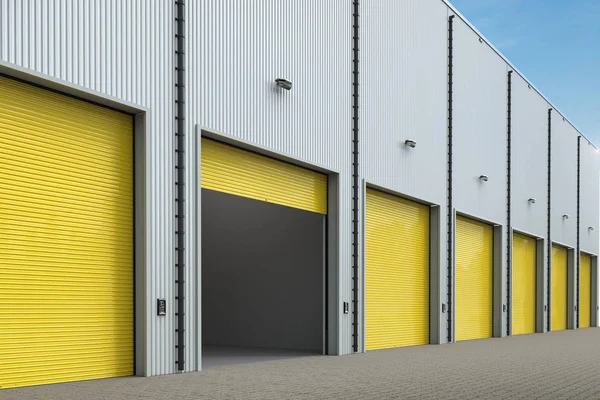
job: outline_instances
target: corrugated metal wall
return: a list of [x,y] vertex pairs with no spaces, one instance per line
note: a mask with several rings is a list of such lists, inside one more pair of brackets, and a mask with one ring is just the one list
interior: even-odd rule
[[[512,170],[511,178],[512,188],[512,226],[516,230],[540,237],[547,237],[547,155],[548,103],[524,80],[519,76],[513,73],[512,84]],[[535,199],[535,204],[528,203],[530,198]]]
[[[198,123],[203,128],[306,163],[339,173],[339,266],[339,308],[343,300],[351,302],[351,176],[352,92],[351,79],[352,41],[351,30],[352,2],[339,0],[326,2],[316,0],[306,1],[289,0],[273,2],[240,0],[232,1],[212,0],[188,3],[188,29],[188,64],[190,95],[188,103],[188,127]],[[339,354],[351,353],[351,314],[339,314]],[[274,82],[276,78],[285,78],[293,82],[292,90],[286,91],[276,87]],[[195,206],[189,205],[189,211],[198,210]]]
[[[551,223],[551,240],[569,247],[576,248],[577,240],[576,230],[577,218],[577,138],[578,134],[572,126],[557,112],[552,111],[552,148],[551,169],[552,183],[551,204],[552,208]],[[568,215],[568,219],[563,218],[563,215]]]
[[[442,239],[439,254],[443,271],[439,285],[443,288],[442,299],[446,299],[446,214],[447,194],[446,189],[447,173],[447,98],[445,89],[447,77],[447,7],[438,0],[411,0],[405,1],[383,0],[374,0],[361,3],[360,102],[360,174],[367,184],[441,206],[440,234]],[[446,320],[442,317],[441,340],[445,341]],[[416,140],[417,144],[414,149],[403,144],[408,139]]]
[[[580,179],[581,183],[580,194],[580,249],[584,252],[595,255],[599,255],[600,225],[599,205],[600,203],[600,154],[585,138],[581,138],[581,175]],[[594,230],[588,230],[590,226]]]
[[[447,67],[447,11],[441,2],[434,0],[410,0],[401,2],[390,0],[375,0],[365,3],[362,13],[360,90],[361,172],[367,182],[437,204],[445,205],[446,160],[447,100],[445,91]],[[416,149],[403,144],[408,138],[417,141]]]
[[127,1],[109,0],[101,2],[83,2],[76,0],[3,0],[0,9],[0,56],[2,60],[151,109],[148,123],[150,128],[149,135],[146,139],[147,206],[145,215],[147,227],[146,257],[148,272],[148,363],[147,370],[137,372],[152,375],[175,372],[174,347],[174,316],[171,311],[164,317],[157,317],[154,307],[157,298],[166,298],[169,310],[174,306],[174,215],[174,180],[173,163],[174,145],[173,128],[174,124],[173,3],[163,1]]
[[[485,43],[480,43],[479,38],[466,24],[459,19],[454,24],[454,125],[453,133],[454,143],[454,202],[457,212],[469,214],[502,225],[506,225],[507,167],[507,64]],[[487,175],[490,181],[480,182],[479,175]]]

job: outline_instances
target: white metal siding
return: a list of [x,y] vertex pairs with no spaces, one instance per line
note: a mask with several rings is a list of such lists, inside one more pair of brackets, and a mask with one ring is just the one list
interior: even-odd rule
[[2,60],[26,68],[151,109],[148,122],[150,129],[146,144],[147,202],[145,212],[147,233],[145,246],[149,285],[147,289],[148,363],[147,371],[137,371],[151,375],[175,372],[174,347],[175,319],[172,311],[163,317],[158,317],[154,308],[157,298],[166,298],[169,311],[175,305],[174,292],[174,236],[173,211],[174,187],[173,156],[174,152],[173,45],[173,3],[161,1],[123,1],[84,2],[73,0],[3,0],[0,9],[0,56]]
[[[552,241],[574,248],[576,247],[577,201],[577,133],[568,122],[564,121],[561,115],[553,111],[552,116],[552,152],[551,167],[552,195],[551,204],[552,209],[551,216],[551,237]],[[569,219],[562,219],[565,214],[569,215]]]
[[[438,0],[374,0],[361,3],[360,98],[360,174],[367,183],[401,194],[436,204],[441,207],[441,242],[440,255],[443,271],[441,275],[442,301],[445,302],[446,274],[447,130],[447,7]],[[415,149],[404,145],[405,139],[413,139],[418,143]],[[442,340],[445,340],[445,319],[442,328]]]
[[[361,173],[369,183],[439,204],[445,203],[446,191],[447,107],[446,83],[447,79],[447,8],[438,0],[374,0],[364,4],[362,14],[360,90]],[[415,149],[404,145],[405,139],[413,139],[418,143]]]
[[[583,136],[581,139],[581,172],[580,181],[581,185],[580,194],[580,249],[588,254],[599,255],[599,247],[600,217],[599,213],[600,195],[600,154]],[[594,227],[591,231],[587,228]]]
[[[512,79],[512,164],[511,172],[512,194],[512,225],[514,229],[544,238],[547,234],[547,216],[548,148],[547,144],[548,132],[548,103],[517,74],[513,74]],[[530,197],[536,200],[535,204],[529,204]]]
[[[478,36],[461,20],[455,20],[454,29],[454,72],[453,76],[454,110],[453,139],[454,203],[457,211],[503,225],[506,221],[507,157],[507,65],[487,44],[479,42]],[[479,175],[488,175],[489,182],[480,182]]]
[[[194,38],[188,44],[188,87],[193,88],[188,99],[188,130],[196,123],[205,128],[252,144],[273,152],[339,173],[340,220],[338,225],[339,233],[339,265],[329,268],[339,267],[339,303],[352,300],[351,220],[352,92],[352,37],[351,32],[352,2],[339,0],[326,2],[316,0],[304,1],[289,0],[273,2],[240,0],[232,1],[211,0],[188,3],[188,28],[188,38]],[[352,335],[351,314],[339,314],[339,353],[351,353]],[[293,88],[289,91],[276,88],[274,81],[277,77],[292,80]],[[198,209],[194,204],[188,204],[188,212]],[[187,237],[191,244],[195,240],[191,235]],[[188,221],[193,220],[194,214],[190,212]],[[188,260],[195,256],[188,252]]]

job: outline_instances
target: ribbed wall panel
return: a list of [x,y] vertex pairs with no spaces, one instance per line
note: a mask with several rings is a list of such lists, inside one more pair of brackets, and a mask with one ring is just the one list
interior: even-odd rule
[[[599,206],[600,200],[600,154],[586,139],[581,138],[581,171],[580,206],[581,210],[580,231],[580,250],[597,256],[599,253],[600,212]],[[589,227],[593,228],[591,231]]]
[[[147,206],[145,215],[147,227],[146,255],[149,287],[147,292],[148,310],[147,314],[149,350],[147,371],[137,371],[151,376],[175,371],[174,348],[174,297],[173,252],[174,247],[173,200],[174,196],[173,157],[174,146],[173,133],[174,109],[173,88],[174,64],[173,3],[168,1],[117,0],[95,1],[63,0],[2,0],[0,10],[0,57],[4,61],[151,109],[147,123],[150,128],[146,140]],[[157,317],[155,308],[156,298],[167,298],[168,316]]]
[[[201,163],[200,156],[197,152],[200,139],[196,130],[197,122],[195,118],[201,97],[196,94],[188,92],[185,112],[187,117],[186,156],[187,175],[186,198],[185,211],[187,216],[186,225],[185,245],[188,250],[185,254],[185,262],[188,267],[185,271],[185,279],[187,283],[187,300],[185,305],[188,310],[185,322],[187,328],[185,338],[187,345],[185,349],[185,371],[197,371],[201,369],[201,345],[202,341],[200,325],[201,319],[201,298],[200,287],[198,284],[200,267],[198,258],[200,254],[197,248],[200,244],[201,238],[198,234],[200,227],[195,226],[201,211],[196,196],[200,194],[198,169]],[[190,45],[190,40],[186,40],[187,86],[201,90],[197,73],[188,73],[194,71],[193,65],[200,61],[200,57],[193,55],[199,52],[196,49],[198,44]],[[195,23],[186,23],[185,28],[186,38],[200,38],[204,30],[203,24]],[[197,21],[201,11],[196,2],[189,2],[185,8],[187,21]]]
[[[547,137],[548,103],[518,75],[513,74],[512,81],[512,171],[511,177],[512,189],[512,224],[514,229],[544,238],[547,234]],[[530,204],[529,198],[536,199],[535,204]]]
[[[507,136],[506,132],[507,120],[507,64],[486,44],[480,42],[478,37],[463,21],[459,20],[454,23],[454,71],[453,75],[454,91],[454,124],[453,128],[454,152],[453,158],[454,182],[454,203],[457,211],[505,225],[506,215],[507,179],[506,175],[507,161]],[[483,182],[478,178],[483,174],[489,177],[488,182]]]
[[[190,89],[188,100],[188,133],[196,124],[234,140],[240,140],[272,152],[335,172],[340,173],[339,188],[339,304],[343,301],[351,302],[351,161],[352,107],[351,64],[352,40],[351,31],[352,3],[348,1],[278,1],[240,0],[232,1],[211,0],[187,3],[188,29],[188,56],[188,85]],[[339,353],[350,353],[352,340],[351,314],[339,314]],[[276,87],[275,78],[284,78],[294,83],[290,92]],[[199,205],[188,203],[188,223],[194,219]],[[192,230],[188,228],[188,243],[197,242]],[[189,362],[196,362],[193,350],[188,348]],[[188,260],[195,260],[196,255],[188,251]],[[195,279],[191,270],[188,278]],[[188,185],[188,194],[194,189]]]
[[[446,180],[447,98],[445,89],[447,80],[447,7],[438,0],[371,0],[363,3],[361,15],[360,90],[361,174],[367,182],[437,204],[444,205],[446,196]],[[408,139],[416,140],[417,144],[414,149],[403,144]]]
[[[552,241],[569,247],[576,248],[577,240],[576,236],[577,218],[577,138],[578,134],[571,125],[556,112],[552,112],[552,155],[551,159],[552,189],[552,213],[551,217]],[[562,217],[568,214],[568,219]]]

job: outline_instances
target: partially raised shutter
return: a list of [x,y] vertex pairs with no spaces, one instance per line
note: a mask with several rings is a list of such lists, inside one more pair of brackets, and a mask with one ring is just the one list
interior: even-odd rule
[[208,139],[203,138],[201,145],[202,152],[201,173],[201,182],[202,188],[300,209],[323,214],[327,214],[327,176],[317,172],[245,150]]

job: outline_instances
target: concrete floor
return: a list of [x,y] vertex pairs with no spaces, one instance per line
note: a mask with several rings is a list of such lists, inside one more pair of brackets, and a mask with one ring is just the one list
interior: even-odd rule
[[0,400],[24,399],[28,400],[167,399],[187,400],[198,399],[241,399],[245,400],[272,399],[358,399],[560,399],[600,399],[600,329],[584,329],[575,331],[568,331],[457,343],[448,345],[392,349],[338,357],[332,356],[314,356],[214,367],[198,373],[189,373],[147,378],[117,378],[16,389],[0,390]]
[[221,346],[203,346],[203,353],[202,368],[206,369],[219,366],[251,363],[286,359],[299,357],[316,356],[315,352],[295,350],[260,348],[249,348]]

